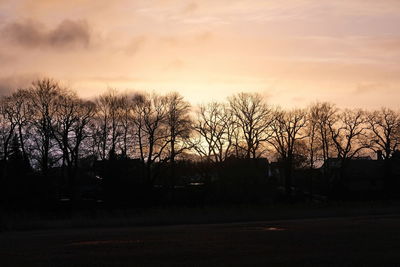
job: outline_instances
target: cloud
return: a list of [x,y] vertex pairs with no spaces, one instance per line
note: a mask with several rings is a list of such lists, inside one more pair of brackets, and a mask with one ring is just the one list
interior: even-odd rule
[[4,26],[1,32],[2,36],[11,42],[27,47],[35,47],[39,45],[44,37],[40,29],[43,26],[37,22],[33,21],[27,21],[23,23],[14,23],[8,24]]
[[223,18],[215,16],[199,16],[197,17],[193,17],[182,20],[183,23],[190,24],[203,24],[216,25],[226,25],[231,24],[231,19],[227,18]]
[[185,66],[185,62],[179,59],[176,59],[168,63],[164,69],[165,70],[180,70]]
[[143,46],[146,41],[146,37],[144,36],[139,36],[132,38],[132,39],[125,49],[125,51],[128,56],[131,56],[137,53],[139,49]]
[[23,22],[17,22],[6,24],[0,32],[0,36],[12,43],[27,48],[84,48],[88,47],[90,43],[91,35],[87,21],[81,20],[75,21],[66,19],[64,20],[52,30],[46,30],[43,24],[33,20],[27,20]]
[[196,38],[197,41],[207,41],[213,38],[213,33],[209,31],[204,31],[206,32],[203,32],[197,35]]
[[194,12],[198,9],[198,4],[194,2],[191,2],[185,6],[182,12],[183,14],[188,15],[192,14]]
[[177,46],[180,42],[179,38],[174,36],[164,36],[160,38],[160,42],[167,45],[173,46]]
[[358,95],[365,94],[373,92],[383,91],[389,87],[387,83],[380,82],[376,83],[362,83],[358,84],[356,88],[353,92],[353,94]]
[[0,77],[0,95],[6,95],[20,88],[26,88],[30,86],[34,80],[38,79],[41,75],[37,74],[20,74],[16,75],[13,75]]
[[90,39],[90,35],[88,23],[85,21],[79,21],[63,20],[55,30],[51,31],[48,35],[47,42],[53,46],[58,47],[63,46],[76,45],[80,45],[86,47],[89,45]]
[[17,58],[13,55],[8,54],[0,52],[0,62],[4,63],[15,62],[17,61]]

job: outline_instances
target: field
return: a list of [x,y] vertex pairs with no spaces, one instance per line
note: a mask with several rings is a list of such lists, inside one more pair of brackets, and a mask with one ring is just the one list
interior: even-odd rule
[[24,231],[0,233],[0,267],[11,266],[316,266],[394,266],[400,264],[400,215],[377,215],[373,216],[343,217],[315,219],[301,219],[244,223],[232,223],[166,226],[89,228]]

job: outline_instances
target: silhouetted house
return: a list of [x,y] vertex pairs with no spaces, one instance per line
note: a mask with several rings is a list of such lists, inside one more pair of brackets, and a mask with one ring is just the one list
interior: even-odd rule
[[[248,181],[256,179],[261,179],[265,180],[268,176],[269,166],[268,160],[265,158],[250,159],[236,158],[229,158],[222,162],[202,162],[182,161],[178,161],[175,163],[174,176],[174,185],[181,186],[195,185],[216,182],[226,179],[232,181],[236,179],[242,179]],[[159,186],[163,185],[165,176],[171,175],[170,171],[171,165],[165,164],[162,172],[156,181]]]
[[374,194],[382,191],[383,187],[383,181],[382,177],[383,169],[383,161],[379,160],[373,160],[369,157],[358,158],[348,159],[344,161],[342,159],[334,158],[328,159],[321,168],[324,177],[328,179],[332,191],[336,193],[352,194],[355,196],[369,193],[370,194]]
[[346,197],[369,198],[384,194],[385,194],[389,191],[394,192],[399,192],[400,170],[400,152],[395,151],[390,159],[384,160],[378,152],[376,161],[368,157],[359,157],[343,160],[344,159],[332,158],[328,159],[321,168],[322,175],[328,179],[332,194],[341,194]]
[[217,170],[217,177],[211,184],[211,195],[219,201],[233,203],[241,203],[250,202],[254,203],[264,201],[264,199],[268,197],[268,177],[269,163],[266,158],[248,159],[230,158],[219,164]]
[[129,177],[139,179],[143,179],[143,173],[142,169],[143,165],[140,159],[133,159],[125,158],[127,159],[107,160],[98,160],[94,162],[93,166],[93,170],[95,174],[101,179],[105,178],[109,175],[116,177]]
[[139,202],[144,201],[144,197],[146,194],[146,188],[144,172],[142,163],[140,159],[116,158],[118,159],[95,161],[93,165],[93,172],[96,177],[102,181],[102,189],[104,201],[110,203],[117,203],[120,205],[140,205]]
[[[307,196],[311,197],[317,195],[326,195],[326,183],[324,179],[321,179],[321,173],[319,169],[309,168],[305,168],[293,167],[292,172],[292,193],[297,197],[303,197]],[[281,193],[285,193],[285,166],[284,162],[281,162],[270,162],[268,170],[268,179],[277,186],[278,189]]]
[[209,203],[240,203],[252,201],[258,201],[266,196],[266,188],[268,169],[268,160],[264,158],[253,159],[233,158],[229,158],[222,162],[212,162],[208,161],[200,162],[194,162],[188,161],[176,162],[172,178],[169,164],[165,164],[164,168],[157,180],[156,185],[160,192],[164,192],[167,203],[174,203],[199,204],[205,201]]
[[284,178],[283,164],[280,162],[271,162],[268,167],[268,172],[267,170],[268,178],[273,180],[280,184],[284,184]]
[[[377,159],[373,159],[369,156],[365,157],[355,157],[351,159],[331,158],[327,159],[319,169],[313,169],[301,168],[293,170],[293,191],[302,192],[308,194],[329,196],[335,198],[339,198],[370,199],[384,196],[389,191],[400,198],[400,151],[395,151],[389,160],[385,160],[377,152]],[[278,186],[283,187],[285,179],[284,170],[284,166],[279,162],[274,162],[269,165],[268,178],[277,182]]]

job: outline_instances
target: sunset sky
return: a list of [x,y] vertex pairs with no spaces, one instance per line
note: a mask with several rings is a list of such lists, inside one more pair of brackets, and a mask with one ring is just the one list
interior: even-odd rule
[[262,93],[270,103],[286,107],[305,106],[312,101],[331,101],[342,107],[362,107],[373,108],[383,106],[399,108],[400,98],[400,0],[348,0],[344,1],[320,0],[199,0],[195,1],[165,0],[0,0],[0,92],[4,94],[17,87],[27,86],[33,79],[45,76],[57,79],[74,89],[83,97],[92,97],[111,87],[124,91],[136,89],[161,92],[178,91],[194,104],[214,100],[222,100],[231,94],[241,91]]

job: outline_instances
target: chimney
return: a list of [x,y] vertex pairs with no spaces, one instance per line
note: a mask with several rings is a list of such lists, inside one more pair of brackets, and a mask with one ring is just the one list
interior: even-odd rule
[[377,160],[379,161],[383,160],[383,155],[381,150],[379,150],[376,152],[377,156]]

